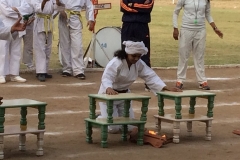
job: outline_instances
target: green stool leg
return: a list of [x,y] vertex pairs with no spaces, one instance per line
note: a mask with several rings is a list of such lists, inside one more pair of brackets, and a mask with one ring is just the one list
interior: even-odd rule
[[165,112],[164,114],[164,100],[163,96],[159,95],[158,96],[158,105],[159,109],[158,114],[160,116],[164,116]]
[[45,122],[44,124],[45,116],[45,110],[46,106],[38,106],[38,117],[39,121],[38,125],[38,129],[41,130],[45,129]]
[[89,118],[92,119],[96,119],[96,112],[95,114],[96,110],[96,102],[95,98],[90,97],[89,100],[89,107],[90,111]]
[[107,148],[108,146],[107,137],[108,139],[108,126],[106,125],[102,125],[101,128],[101,140],[102,138],[101,144],[102,148]]
[[144,129],[145,124],[139,124],[138,127],[138,134],[137,145],[143,145],[143,141]]
[[86,125],[86,134],[87,138],[86,136],[86,142],[88,143],[92,143],[92,126],[91,122],[85,121]]
[[27,107],[21,107],[21,112],[20,110],[21,117],[20,124],[21,130],[26,130],[27,126],[27,117],[26,119],[27,113]]
[[196,97],[190,97],[190,103],[189,114],[195,114],[195,109],[196,101]]
[[129,117],[130,101],[131,102],[130,100],[125,100],[124,103],[124,117]]
[[140,121],[147,121],[147,115],[146,114],[148,110],[149,99],[143,99],[142,101],[142,105],[141,109],[142,113],[140,119]]
[[214,96],[210,96],[209,98],[208,96],[208,106],[207,104],[208,109],[207,113],[207,117],[213,117],[213,111],[212,111],[214,107]]
[[181,98],[175,98],[175,108],[176,112],[175,119],[182,119],[181,110],[182,109],[181,102]]
[[4,133],[4,129],[5,115],[5,108],[1,108],[0,106],[0,133]]
[[112,100],[108,100],[107,103],[107,111],[108,115],[107,120],[108,123],[113,123],[113,116],[112,118],[113,110],[113,101]]
[[123,129],[122,136],[122,141],[127,141],[127,140],[128,126],[126,125],[122,125]]

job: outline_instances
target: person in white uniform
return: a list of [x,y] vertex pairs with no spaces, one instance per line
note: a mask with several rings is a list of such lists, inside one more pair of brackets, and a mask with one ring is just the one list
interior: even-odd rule
[[31,2],[33,6],[35,14],[36,14],[35,17],[33,29],[33,45],[35,56],[35,60],[37,79],[41,82],[45,82],[46,78],[52,78],[52,75],[48,74],[49,64],[52,46],[53,23],[53,19],[52,14],[53,14],[55,9],[57,9],[55,3],[56,5],[56,0],[32,0]]
[[56,3],[60,6],[62,6],[66,9],[60,12],[58,24],[59,30],[59,35],[60,47],[62,55],[62,59],[63,69],[62,76],[64,77],[75,76],[75,77],[83,80],[85,79],[84,68],[85,68],[84,63],[83,57],[84,53],[83,54],[82,33],[82,27],[83,27],[81,15],[80,13],[83,7],[85,8],[86,18],[88,22],[88,28],[91,32],[92,31],[94,27],[94,14],[93,5],[91,1],[92,0],[60,0],[60,3]]
[[[173,91],[182,91],[176,87],[170,88],[166,86],[166,85],[156,73],[141,60],[141,56],[147,54],[148,50],[145,46],[143,42],[125,41],[122,44],[126,46],[124,50],[119,50],[115,52],[114,57],[107,65],[102,76],[100,90],[99,88],[98,94],[102,94],[115,95],[119,93],[125,93],[130,92],[129,88],[138,77],[142,78],[151,90],[153,92],[156,94],[156,92],[164,90]],[[124,101],[114,101],[113,108],[113,117],[119,117],[123,116],[124,105]],[[107,118],[107,107],[105,102],[99,102],[101,114],[98,118]],[[115,126],[109,126],[108,129],[109,133],[118,133],[122,126],[113,125]],[[131,106],[130,109],[130,118],[134,118],[134,114]],[[128,130],[130,131],[134,128],[129,125]]]
[[[28,69],[34,70],[35,68],[34,69],[33,54],[33,24],[35,23],[32,23],[26,27],[26,33],[27,34],[23,35],[23,48],[22,63],[25,64]],[[34,9],[31,3],[31,0],[26,0],[26,1],[32,9],[33,11]]]
[[[216,34],[221,38],[223,38],[223,34],[216,26],[211,15],[210,4],[210,0],[178,0],[175,9],[173,13],[173,25],[174,29],[173,33],[173,37],[175,40],[179,40],[179,58],[177,74],[177,78],[176,87],[183,89],[183,83],[186,79],[187,65],[188,59],[191,51],[193,53],[194,67],[195,67],[196,75],[199,85],[199,89],[210,90],[210,88],[207,82],[207,79],[205,75],[204,60],[205,45],[206,37],[205,18],[213,29]],[[183,7],[184,10],[182,20],[181,29],[179,33],[178,26],[178,18],[180,11]]]
[[20,18],[10,27],[5,27],[2,21],[1,20],[0,18],[0,40],[7,40],[9,41],[15,38],[17,38],[15,37],[19,35],[15,32],[20,31],[24,31],[26,29],[27,23],[28,22],[22,23],[21,22],[22,18]]
[[[21,57],[21,52],[19,52],[21,49],[21,38],[25,33],[25,31],[21,32],[18,32],[19,36],[18,35],[15,39],[7,40],[0,40],[0,47],[2,50],[0,53],[0,75],[1,83],[5,83],[6,81],[5,77],[10,74],[10,79],[11,81],[20,82],[26,82],[26,79],[23,78],[19,76],[20,63]],[[5,26],[8,27],[13,25],[18,19],[20,17],[24,15],[29,14],[33,12],[32,10],[25,0],[1,0],[0,3],[0,12],[1,10],[0,18]]]

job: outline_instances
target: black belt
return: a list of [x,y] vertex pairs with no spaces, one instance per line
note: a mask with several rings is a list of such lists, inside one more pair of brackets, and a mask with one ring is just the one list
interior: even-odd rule
[[128,89],[124,90],[117,90],[115,89],[113,90],[119,93],[127,93],[128,91]]

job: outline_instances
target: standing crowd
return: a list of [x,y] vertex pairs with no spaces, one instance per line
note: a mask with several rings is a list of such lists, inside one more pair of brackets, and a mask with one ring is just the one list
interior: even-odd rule
[[[88,22],[88,28],[91,32],[94,27],[94,10],[92,2],[89,0],[0,0],[0,28],[13,27],[16,22],[15,26],[23,28],[15,28],[12,32],[8,30],[10,34],[4,33],[10,37],[0,37],[0,46],[2,50],[0,54],[0,84],[6,83],[6,77],[9,76],[11,81],[20,82],[26,82],[26,79],[19,76],[20,63],[22,55],[22,61],[27,67],[27,68],[36,70],[36,76],[39,81],[44,82],[48,78],[52,78],[52,75],[48,74],[52,46],[53,32],[53,20],[59,13],[59,30],[60,44],[62,52],[63,71],[62,74],[63,77],[70,76],[74,76],[80,79],[85,79],[83,58],[82,31],[82,18],[80,13],[83,8],[86,10],[86,18]],[[21,47],[23,41],[23,55],[21,52]],[[35,56],[35,66],[34,68],[33,52]]]
[[[0,54],[0,83],[6,83],[6,76],[10,76],[10,81],[23,82],[27,80],[19,76],[19,72],[21,56],[21,43],[23,39],[23,52],[22,61],[29,69],[36,69],[36,76],[39,81],[43,82],[52,77],[48,72],[52,46],[53,32],[53,20],[58,14],[59,41],[62,59],[62,77],[68,77],[73,76],[80,79],[85,79],[84,69],[82,35],[82,30],[83,26],[81,14],[81,10],[85,9],[86,18],[88,22],[88,28],[91,32],[94,28],[94,7],[91,0],[0,0],[0,18],[2,25],[7,27],[12,25],[22,18],[21,23],[26,25],[25,30],[17,30],[12,34],[12,38],[4,39],[0,40],[0,44],[2,51]],[[192,52],[197,79],[199,84],[199,88],[206,90],[210,90],[205,74],[204,63],[204,59],[206,36],[205,18],[211,26],[216,34],[223,39],[223,33],[218,29],[211,16],[210,0],[178,0],[173,15],[173,38],[179,41],[179,58],[177,74],[176,87],[182,90],[186,75],[188,58]],[[147,50],[146,54],[141,54],[141,59],[146,65],[146,67],[151,68],[150,57],[150,33],[148,23],[151,23],[151,13],[154,4],[154,0],[120,0],[120,10],[122,13],[122,28],[121,32],[122,50],[127,46],[123,44],[128,41],[137,42],[143,42]],[[180,29],[178,29],[178,15],[183,8],[182,24]],[[149,86],[145,82],[145,89],[150,90]],[[35,66],[34,68],[33,52],[35,56]]]

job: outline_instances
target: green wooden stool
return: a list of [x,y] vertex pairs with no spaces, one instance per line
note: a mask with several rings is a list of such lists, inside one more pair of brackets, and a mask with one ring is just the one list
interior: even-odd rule
[[[180,122],[187,122],[187,127],[189,135],[190,137],[192,133],[192,122],[195,121],[200,121],[206,123],[206,135],[205,139],[207,140],[211,140],[211,129],[213,117],[213,115],[214,99],[216,95],[215,93],[206,92],[202,91],[190,90],[185,90],[182,92],[173,92],[165,91],[159,92],[157,93],[158,97],[158,105],[159,109],[158,114],[153,116],[158,119],[158,130],[160,134],[161,126],[161,122],[164,121],[164,122],[173,123],[173,142],[175,143],[179,143],[180,126]],[[208,100],[207,104],[207,108],[208,108],[206,116],[204,115],[195,115],[195,110],[196,98],[203,98]],[[176,113],[174,114],[165,114],[164,111],[164,99],[174,100],[175,104],[175,109]],[[183,116],[181,112],[182,106],[182,98],[190,98],[190,102],[189,113],[185,114],[184,112]]]
[[[11,135],[19,135],[19,150],[23,151],[25,150],[26,134],[33,134],[37,135],[37,150],[36,155],[38,156],[42,156],[43,154],[43,137],[45,130],[45,122],[44,124],[45,117],[46,103],[28,99],[13,99],[11,100],[2,100],[3,103],[0,106],[0,159],[4,159],[4,155],[3,148],[4,150],[4,145],[3,140],[4,142],[4,136]],[[20,125],[8,126],[4,127],[5,117],[5,110],[8,108],[19,108],[21,109],[20,114],[21,114]],[[36,127],[32,128],[27,126],[27,108],[29,107],[34,108],[38,110],[38,117],[39,121]]]
[[[89,104],[90,112],[89,118],[85,118],[86,126],[86,136],[87,134],[86,140],[88,143],[92,143],[92,129],[93,125],[95,125],[100,126],[101,130],[101,145],[104,149],[108,147],[107,137],[108,139],[108,126],[111,125],[121,125],[123,126],[122,139],[123,141],[127,141],[127,134],[128,130],[127,125],[136,125],[138,128],[138,137],[137,144],[139,145],[143,145],[143,140],[144,128],[147,118],[146,114],[148,110],[148,106],[149,100],[152,97],[140,95],[132,93],[121,93],[117,95],[95,94],[89,94],[89,98],[90,106]],[[130,119],[129,116],[129,112],[130,104],[131,100],[143,102],[142,103],[141,109],[142,113],[140,119],[141,120],[134,119]],[[98,100],[106,102],[107,106],[108,117],[104,118],[96,119],[96,100]],[[113,101],[123,100],[125,101],[124,110],[124,117],[120,117],[114,118],[112,117],[113,111]]]

